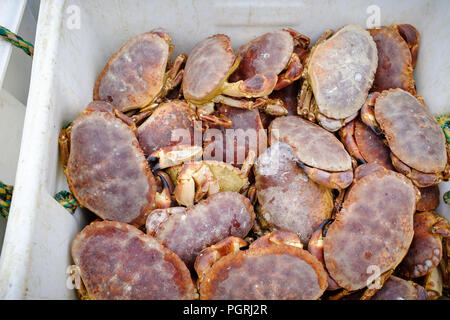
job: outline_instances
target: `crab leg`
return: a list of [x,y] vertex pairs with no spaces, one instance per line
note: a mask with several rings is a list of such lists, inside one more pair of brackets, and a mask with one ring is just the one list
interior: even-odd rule
[[203,150],[201,146],[181,145],[175,145],[177,146],[166,147],[156,151],[150,155],[147,159],[148,162],[152,164],[152,170],[154,171],[178,165],[191,160],[202,155]]
[[279,90],[284,88],[289,85],[293,82],[299,79],[302,75],[303,70],[303,66],[298,55],[295,53],[293,53],[289,62],[287,66],[286,71],[278,76],[278,80],[274,90]]
[[277,75],[268,74],[266,75],[261,74],[257,74],[252,77],[248,79],[242,80],[237,81],[232,83],[224,82],[222,86],[222,93],[227,96],[236,97],[255,98],[269,95],[273,90],[277,83],[278,79]]
[[411,53],[412,59],[412,64],[413,68],[415,68],[417,60],[419,47],[420,37],[420,35],[416,28],[409,24],[399,24],[394,26],[397,30],[400,35],[405,41],[407,43]]
[[353,171],[351,170],[331,173],[326,171],[310,167],[300,162],[297,162],[297,166],[303,170],[310,179],[319,184],[332,189],[338,189],[338,190],[347,188],[351,184],[353,180]]
[[186,62],[187,58],[187,54],[181,53],[176,57],[172,66],[168,72],[167,71],[166,77],[167,77],[160,94],[159,97],[162,98],[166,96],[170,90],[171,90],[179,85],[182,80],[184,72],[184,70],[180,70],[182,65]]
[[160,209],[169,208],[173,205],[172,204],[171,194],[174,188],[169,176],[164,172],[162,171],[156,171],[155,175],[161,182],[162,187],[162,191],[156,193],[155,202],[156,200],[156,208]]
[[374,110],[373,107],[375,103],[376,100],[380,94],[380,93],[376,92],[372,92],[374,93],[369,94],[364,104],[361,109],[361,118],[362,122],[368,126],[370,128],[377,134],[381,134],[381,130],[375,118]]
[[395,169],[407,177],[412,180],[415,185],[422,188],[427,187],[434,185],[438,183],[442,180],[442,175],[437,173],[426,173],[420,172],[410,167],[404,163],[397,157],[391,152],[390,155],[392,163]]
[[351,120],[346,126],[342,127],[339,133],[342,141],[345,147],[352,157],[353,156],[359,163],[363,164],[366,163],[360,152],[358,147],[354,138],[355,128],[355,120]]
[[63,167],[64,171],[66,170],[67,165],[70,153],[70,136],[71,126],[68,127],[63,129],[62,129],[60,133],[59,138],[58,140],[60,149]]

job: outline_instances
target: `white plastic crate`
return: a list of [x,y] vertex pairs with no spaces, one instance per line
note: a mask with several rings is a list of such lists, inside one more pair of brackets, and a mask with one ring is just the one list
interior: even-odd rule
[[[75,292],[66,286],[66,268],[72,263],[69,250],[71,241],[86,223],[86,216],[80,209],[73,217],[52,198],[54,194],[67,186],[58,154],[58,135],[63,124],[74,119],[91,100],[95,79],[110,56],[131,37],[158,27],[164,27],[169,31],[175,45],[174,55],[182,51],[189,53],[194,44],[205,37],[217,33],[229,34],[235,47],[265,32],[289,26],[311,37],[313,42],[328,28],[336,29],[351,22],[365,27],[379,10],[380,24],[410,23],[417,27],[422,36],[418,64],[415,73],[418,91],[435,114],[449,113],[450,95],[450,59],[447,53],[450,48],[448,33],[450,25],[450,2],[430,0],[404,1],[273,1],[242,0],[230,1],[219,0],[123,1],[118,0],[74,1],[43,0],[41,4],[32,77],[13,203],[0,262],[0,298],[51,298],[66,299],[75,298]],[[438,211],[450,219],[449,206],[441,205]],[[441,184],[441,193],[450,186]]]

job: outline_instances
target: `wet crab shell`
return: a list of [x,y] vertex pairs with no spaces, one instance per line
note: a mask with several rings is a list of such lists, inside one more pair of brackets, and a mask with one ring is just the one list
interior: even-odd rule
[[196,257],[201,250],[220,241],[229,236],[245,237],[251,229],[253,225],[255,217],[252,205],[248,199],[239,193],[233,192],[221,192],[213,195],[199,203],[189,208],[179,207],[155,210],[150,213],[146,223],[147,233],[152,235],[165,246],[174,252],[190,267],[192,267]]
[[70,189],[82,206],[90,210],[103,219],[124,222],[139,226],[145,223],[146,216],[155,206],[156,183],[143,153],[139,146],[135,133],[122,119],[117,118],[111,105],[105,102],[96,101],[91,103],[73,123],[71,129],[70,152],[66,170],[67,179]]
[[431,228],[437,221],[437,214],[432,212],[419,212],[414,215],[414,237],[407,254],[399,266],[399,270],[401,274],[409,278],[416,278],[426,275],[430,270],[439,265],[442,258],[442,242],[439,236],[431,233]]
[[444,133],[436,120],[425,106],[420,103],[412,94],[400,89],[391,89],[382,92],[375,102],[375,117],[381,128],[384,132],[390,148],[393,154],[410,167],[425,173],[438,173],[443,171],[447,163],[447,157]]
[[415,84],[413,76],[413,69],[411,52],[406,42],[394,27],[381,27],[368,30],[373,38],[377,46],[378,56],[378,66],[373,84],[372,91],[376,91],[380,92],[387,89],[396,88],[400,88],[412,93],[415,92]]
[[361,289],[367,286],[367,281],[373,271],[369,267],[377,266],[381,274],[394,268],[398,265],[406,254],[413,237],[413,218],[417,196],[416,191],[410,180],[400,174],[378,166],[378,170],[370,173],[354,183],[348,193],[340,211],[337,215],[336,219],[330,226],[324,239],[324,257],[327,270],[338,285],[350,291]]
[[279,117],[273,120],[269,128],[270,144],[279,141],[284,142],[292,147],[298,160],[309,166],[320,169],[335,172],[344,171],[352,169],[351,158],[340,141],[331,133],[317,125],[311,123],[297,116],[288,116],[284,117]]
[[267,143],[267,135],[262,125],[259,110],[250,110],[242,109],[221,105],[218,109],[218,113],[226,116],[232,121],[232,125],[229,129],[222,126],[215,126],[204,132],[204,146],[203,159],[208,160],[215,160],[229,163],[237,167],[241,167],[247,157],[250,150],[254,151],[257,156],[266,149]]
[[288,63],[294,50],[294,42],[292,37],[288,31],[280,30],[261,35],[240,47],[237,52],[236,55],[242,58],[241,62],[235,72],[231,75],[230,80],[235,81],[252,78],[255,74],[273,75],[273,85],[272,90],[276,83],[278,74],[281,73]]
[[255,178],[255,183],[258,201],[260,207],[258,214],[262,218],[269,229],[284,229],[297,233],[304,245],[307,245],[313,233],[324,220],[330,218],[333,207],[333,198],[330,190],[317,184],[308,178],[296,164],[295,160],[295,156],[291,148],[286,143],[278,142],[270,147],[258,159],[254,166]]
[[330,38],[316,47],[311,54],[310,60],[308,64],[308,75],[318,107],[321,113],[330,118],[337,119],[343,119],[352,116],[361,108],[365,101],[368,92],[372,85],[378,61],[376,45],[369,33],[361,27],[354,25],[347,25],[338,31]]
[[433,186],[423,188],[419,188],[419,189],[421,196],[416,209],[418,211],[429,211],[433,210],[437,207],[439,203],[440,196],[439,185],[435,185]]
[[314,300],[319,298],[325,290],[327,285],[325,272],[319,261],[306,251],[295,246],[274,244],[267,247],[257,248],[250,248],[244,251],[240,251],[229,254],[217,261],[210,269],[206,271],[199,286],[200,300],[215,300],[219,299],[232,300],[240,299],[251,300]]
[[[153,31],[137,36],[128,41],[119,51],[112,56],[98,77],[94,89],[94,100],[103,100],[111,103],[122,112],[143,107],[151,103],[161,90],[163,86],[165,73],[170,50],[170,42]],[[159,33],[166,33],[162,29]]]
[[158,241],[132,226],[124,223],[110,221],[92,222],[75,237],[72,243],[71,251],[73,259],[79,269],[81,278],[85,287],[84,298],[101,300],[108,299],[130,300],[143,299],[194,299],[195,288],[188,269],[178,256],[168,249],[161,245]]
[[195,129],[194,122],[196,118],[195,113],[185,101],[170,101],[161,104],[143,124],[139,126],[138,130],[139,142],[142,149],[146,155],[150,155],[154,152],[164,147],[173,146],[178,144],[193,145],[194,141],[194,133]]
[[381,289],[375,293],[371,300],[428,300],[428,295],[425,289],[421,286],[413,282],[402,279],[395,276],[390,276]]
[[232,67],[235,61],[235,55],[231,46],[231,42],[229,37],[223,34],[217,34],[207,38],[197,44],[190,53],[186,62],[184,75],[182,85],[183,93],[186,100],[196,102],[202,103],[209,102],[215,96],[221,85],[228,77],[232,71]]

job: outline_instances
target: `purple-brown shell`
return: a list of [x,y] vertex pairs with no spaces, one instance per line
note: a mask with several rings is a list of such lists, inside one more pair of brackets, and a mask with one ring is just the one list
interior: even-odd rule
[[286,143],[292,147],[298,160],[311,167],[333,172],[345,171],[352,169],[351,158],[340,141],[331,133],[317,125],[311,123],[297,116],[287,116],[283,117],[279,117],[273,120],[269,128],[270,136],[270,143],[281,141]]
[[368,92],[372,85],[378,61],[376,45],[369,33],[361,27],[354,25],[347,25],[339,30],[330,38],[316,47],[312,52],[308,67],[308,75],[318,107],[321,113],[330,118],[337,119],[344,119],[357,113],[364,103]]
[[415,84],[413,76],[412,56],[409,48],[407,44],[396,29],[392,27],[383,27],[368,30],[376,43],[378,54],[378,65],[372,89],[374,91],[382,92],[384,90],[395,88],[400,88],[409,92],[415,92]]
[[97,101],[91,103],[73,123],[71,129],[70,154],[66,170],[66,175],[70,189],[80,204],[93,212],[103,219],[124,222],[139,226],[145,223],[146,217],[150,210],[154,209],[155,201],[156,184],[145,157],[139,146],[135,133],[130,127],[115,115],[113,107],[105,102]]
[[111,103],[118,109],[123,112],[134,109],[143,107],[151,103],[161,90],[164,83],[164,79],[169,53],[169,40],[162,38],[160,34],[151,32],[136,36],[128,41],[117,53],[113,55],[99,75],[95,84],[94,91],[94,100],[103,100]]
[[276,85],[277,76],[287,65],[293,52],[294,46],[294,42],[292,37],[288,31],[280,30],[261,35],[240,47],[237,52],[236,55],[241,57],[242,59],[238,67],[235,72],[230,78],[233,81],[248,79],[257,74],[270,75],[275,75],[275,83]]
[[439,216],[433,212],[419,212],[414,215],[414,237],[408,252],[399,267],[401,274],[409,278],[416,278],[426,275],[428,272],[439,264],[442,258],[442,243],[440,237],[431,233],[431,228],[439,220],[435,219]]
[[420,193],[421,197],[417,204],[416,209],[418,211],[429,211],[433,210],[438,206],[440,198],[440,194],[439,187],[438,185],[434,185],[432,186],[423,188],[419,188]]
[[371,300],[428,300],[428,295],[426,290],[421,286],[413,282],[402,279],[395,276],[391,276],[384,284],[382,288],[375,293]]
[[73,239],[71,250],[73,259],[79,269],[80,275],[86,289],[87,299],[104,300],[115,299],[119,300],[194,299],[194,286],[188,269],[178,256],[168,249],[161,245],[158,241],[132,226],[127,224],[113,221],[92,222]]
[[295,155],[290,146],[284,143],[278,142],[265,151],[258,159],[254,166],[255,178],[255,183],[258,201],[260,208],[258,213],[264,221],[269,229],[284,229],[297,233],[304,245],[307,245],[313,233],[324,220],[330,218],[333,207],[333,198],[330,190],[317,184],[308,178],[304,172],[296,165]]
[[165,246],[173,251],[190,267],[193,265],[196,257],[201,250],[218,242],[229,236],[245,237],[253,226],[255,216],[252,205],[248,199],[239,193],[233,192],[220,192],[211,196],[192,207],[188,208],[179,207],[166,209],[157,209],[150,213],[146,222],[147,233],[153,236]]
[[229,75],[235,59],[235,55],[231,46],[231,42],[228,36],[221,34],[217,34],[207,38],[197,44],[190,53],[186,62],[182,86],[185,99],[189,101],[198,102],[209,102],[215,95],[216,91]]
[[154,152],[164,147],[173,146],[180,144],[193,145],[194,139],[194,122],[196,118],[195,113],[186,102],[174,100],[162,103],[142,125],[138,129],[139,142],[142,149],[146,155],[150,155]]
[[363,177],[354,183],[347,194],[341,210],[337,215],[335,220],[330,226],[324,239],[324,257],[327,269],[333,279],[342,287],[350,291],[361,289],[367,286],[367,281],[374,271],[370,268],[378,267],[381,274],[396,267],[406,254],[413,237],[413,215],[415,211],[416,199],[416,191],[410,180],[400,174],[378,166],[377,170]]
[[288,245],[278,245],[274,244],[268,247],[254,248],[229,254],[219,260],[206,271],[199,286],[200,300],[234,300],[238,299],[253,300],[314,300],[319,298],[325,290],[327,285],[326,274],[320,262],[308,252],[300,248]]
[[394,155],[398,157],[401,161],[410,167],[425,173],[438,173],[443,171],[447,163],[447,156],[445,142],[445,137],[443,131],[429,110],[423,105],[412,94],[400,89],[392,89],[382,92],[375,102],[375,117],[381,128],[384,132],[390,148]]

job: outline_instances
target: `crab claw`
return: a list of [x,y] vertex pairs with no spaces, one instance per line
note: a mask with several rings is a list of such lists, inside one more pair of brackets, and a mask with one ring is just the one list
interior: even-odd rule
[[334,189],[338,189],[338,190],[347,188],[351,184],[353,180],[353,171],[349,170],[340,172],[332,172],[332,173],[322,170],[310,167],[302,163],[297,161],[297,166],[304,171],[309,178],[315,182],[328,188]]
[[153,171],[166,168],[175,166],[191,160],[198,157],[202,155],[203,151],[202,147],[198,146],[184,145],[178,145],[174,146],[165,147],[156,151],[150,155],[147,159],[151,166]]
[[197,257],[194,266],[194,268],[200,280],[206,271],[216,262],[221,258],[233,252],[238,252],[242,248],[247,247],[248,243],[242,239],[237,237],[230,236],[211,246],[201,251]]
[[270,233],[259,238],[252,243],[248,248],[261,248],[268,247],[274,244],[281,245],[288,245],[296,247],[303,249],[303,246],[297,234],[293,232],[282,230],[278,230]]
[[172,200],[171,195],[174,189],[173,183],[172,182],[170,178],[165,172],[161,171],[157,171],[155,174],[156,178],[160,180],[162,189],[161,192],[157,192],[155,202],[156,200],[156,208],[162,209],[166,208],[170,208],[172,205]]

